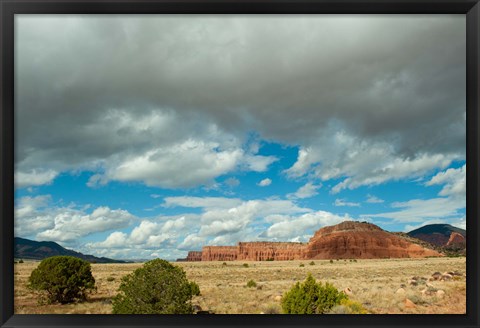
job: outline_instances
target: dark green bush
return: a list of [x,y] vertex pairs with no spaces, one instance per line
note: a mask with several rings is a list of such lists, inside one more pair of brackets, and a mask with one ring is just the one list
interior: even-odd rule
[[299,266],[300,267],[304,267],[305,266],[302,262]]
[[248,263],[244,263],[243,266],[243,267],[248,268],[249,267]]
[[115,278],[111,276],[110,275],[107,279],[108,282],[111,282],[115,280]]
[[312,261],[308,264],[311,265],[315,265],[315,263],[316,262]]
[[191,291],[193,296],[199,296],[200,294],[200,290],[199,286],[196,282],[192,281],[191,280],[190,285]]
[[330,263],[333,263],[333,261],[334,260],[330,259]]
[[254,280],[250,280],[248,281],[246,286],[250,288],[252,287],[256,287],[257,285],[255,281]]
[[298,282],[282,297],[281,303],[283,312],[287,314],[322,314],[328,312],[333,307],[340,304],[342,300],[348,299],[346,294],[337,290],[334,286],[328,283],[324,285],[320,282],[317,282],[310,273],[302,284]]
[[56,256],[43,259],[37,268],[33,270],[29,278],[28,288],[39,291],[45,294],[40,300],[45,300],[49,303],[58,302],[62,304],[70,303],[76,301],[84,301],[88,292],[95,290],[95,280],[92,275],[90,264],[83,260],[75,257],[67,256]]
[[145,263],[142,267],[136,270],[132,273],[123,277],[119,288],[119,292],[113,299],[113,314],[190,314],[194,312],[191,302],[192,297],[195,292],[193,283],[189,282],[183,269],[164,260],[156,259]]
[[18,263],[24,263],[24,262],[21,258]]

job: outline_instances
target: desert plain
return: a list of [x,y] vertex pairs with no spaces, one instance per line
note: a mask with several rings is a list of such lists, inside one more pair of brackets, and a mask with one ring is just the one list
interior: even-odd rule
[[[395,259],[317,260],[243,262],[239,261],[223,262],[219,261],[199,262],[172,262],[184,269],[188,279],[196,282],[200,286],[201,294],[193,298],[192,303],[199,309],[217,314],[281,314],[281,296],[297,282],[303,281],[310,272],[318,281],[329,282],[340,290],[347,290],[350,299],[360,303],[372,314],[463,314],[466,310],[466,257],[441,257],[439,258]],[[34,260],[15,264],[15,288],[14,305],[16,314],[110,314],[112,310],[111,299],[116,295],[122,277],[141,267],[143,263],[107,264],[92,264],[92,273],[96,281],[97,291],[91,294],[86,302],[62,305],[58,304],[39,304],[38,295],[27,288],[28,278],[33,269],[40,263]],[[461,273],[448,280],[428,280],[436,272],[454,272]],[[257,287],[246,287],[249,280],[255,281]]]

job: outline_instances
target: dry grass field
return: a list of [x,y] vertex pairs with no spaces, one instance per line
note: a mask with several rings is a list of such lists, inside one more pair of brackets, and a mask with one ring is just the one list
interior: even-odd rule
[[[200,287],[201,295],[194,298],[192,303],[217,314],[262,313],[281,313],[280,302],[281,295],[290,289],[293,284],[304,280],[309,272],[318,280],[331,283],[341,290],[349,287],[352,291],[350,299],[361,303],[372,314],[464,314],[466,306],[466,285],[465,276],[455,276],[449,281],[429,281],[420,283],[416,286],[409,284],[409,279],[415,276],[429,278],[435,272],[458,271],[465,274],[466,258],[391,259],[350,261],[340,260],[331,262],[327,260],[307,261],[248,262],[248,267],[243,266],[243,262],[202,262],[174,262],[186,271],[188,279],[195,281]],[[28,277],[39,262],[15,263],[15,313],[20,314],[38,314],[42,313],[69,314],[110,314],[112,309],[111,299],[116,293],[122,276],[126,275],[142,265],[141,263],[123,264],[92,264],[92,273],[96,280],[97,292],[91,295],[87,302],[67,305],[38,305],[37,296],[26,288]],[[421,294],[427,288],[432,291],[436,289],[444,291],[433,295]],[[255,280],[257,287],[246,288],[248,280]]]

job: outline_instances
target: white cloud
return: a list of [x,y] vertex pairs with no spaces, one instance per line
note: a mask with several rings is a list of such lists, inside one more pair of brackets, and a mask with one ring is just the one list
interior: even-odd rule
[[122,181],[142,181],[149,186],[158,186],[170,188],[187,187],[192,187],[210,182],[217,177],[232,171],[236,168],[243,155],[242,150],[236,149],[216,150],[220,145],[217,143],[209,143],[201,141],[192,140],[188,140],[169,148],[160,148],[148,151],[142,155],[130,159],[123,162],[118,166],[110,170],[108,174],[111,179]]
[[298,198],[303,199],[312,197],[318,194],[317,190],[322,187],[321,183],[316,185],[311,182],[308,182],[303,186],[298,189],[295,193],[287,195],[287,197]]
[[457,196],[465,198],[466,196],[466,165],[461,166],[463,167],[457,169],[451,168],[443,172],[440,172],[433,177],[424,185],[429,186],[436,185],[440,185],[444,184],[443,189],[439,193],[440,196]]
[[61,208],[53,209],[54,214],[53,219],[54,224],[52,228],[37,233],[36,238],[41,239],[64,242],[73,242],[81,238],[92,234],[126,227],[137,218],[127,211],[119,209],[113,210],[108,207],[99,207],[90,214],[71,208]]
[[397,208],[401,209],[397,211],[387,212],[376,214],[370,214],[360,215],[363,217],[375,217],[388,218],[393,220],[396,222],[403,222],[407,223],[412,222],[422,222],[434,219],[455,217],[461,215],[460,210],[465,208],[465,201],[454,198],[447,198],[439,197],[441,198],[425,199],[415,199],[404,202],[397,202],[392,204],[392,208]]
[[260,172],[265,172],[268,168],[268,166],[278,160],[279,159],[274,156],[273,156],[251,155],[245,155],[243,159],[242,159],[245,164],[245,165],[249,171]]
[[104,175],[100,174],[95,174],[91,176],[87,182],[86,185],[91,188],[95,188],[106,185],[108,183],[108,179]]
[[384,203],[384,200],[377,197],[373,195],[368,194],[367,197],[367,198],[366,202],[369,203]]
[[33,169],[28,172],[24,172],[22,171],[16,170],[14,175],[15,187],[18,188],[23,188],[31,186],[47,185],[52,183],[54,179],[58,176],[58,172],[51,170],[41,170]]
[[266,178],[257,183],[257,185],[262,187],[269,186],[272,182],[272,180],[268,178]]
[[348,202],[344,199],[336,199],[334,203],[335,206],[342,206],[355,207],[359,207],[360,205],[360,203]]
[[284,171],[289,178],[297,178],[305,176],[323,181],[343,178],[343,181],[332,187],[331,193],[335,194],[345,189],[355,189],[362,186],[371,186],[393,181],[417,178],[438,168],[442,169],[448,166],[453,160],[462,158],[462,154],[423,153],[419,152],[407,157],[398,156],[395,146],[395,139],[388,140],[370,141],[359,138],[336,124],[332,123],[329,127],[320,132],[315,142],[300,148],[296,162],[288,169]]
[[228,209],[239,205],[243,202],[241,200],[236,198],[214,197],[204,197],[182,196],[175,197],[165,197],[163,207],[175,207],[179,206],[183,207],[200,208],[205,208],[209,209],[214,208],[226,208]]
[[276,240],[290,240],[294,239],[302,241],[306,241],[305,236],[312,237],[313,232],[324,226],[333,225],[351,219],[348,215],[343,216],[339,216],[329,212],[323,211],[315,211],[317,212],[306,213],[299,216],[291,216],[285,215],[280,221],[278,217],[275,219],[276,223],[272,224],[262,235],[264,237]]

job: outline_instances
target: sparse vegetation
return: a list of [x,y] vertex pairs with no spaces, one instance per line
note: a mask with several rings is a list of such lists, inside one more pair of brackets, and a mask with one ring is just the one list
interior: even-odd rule
[[249,267],[248,263],[243,263],[243,267],[248,268]]
[[111,276],[110,275],[107,279],[108,282],[111,282],[115,280],[115,278]]
[[29,278],[28,288],[32,290],[39,291],[42,295],[39,300],[42,302],[52,303],[57,302],[62,304],[71,303],[77,301],[85,301],[87,293],[95,289],[95,280],[92,275],[91,268],[89,263],[81,259],[69,256],[55,256],[44,259],[37,268],[33,270]]
[[[427,285],[411,286],[406,282],[413,277],[429,277],[436,271],[442,272],[457,271],[464,273],[466,264],[465,258],[443,258],[420,259],[358,260],[358,264],[347,266],[340,263],[329,264],[329,259],[315,261],[316,266],[308,266],[308,271],[303,274],[304,269],[299,268],[299,264],[303,262],[307,266],[309,262],[297,260],[290,261],[256,262],[256,268],[250,263],[249,270],[242,267],[243,262],[227,262],[227,267],[222,267],[222,262],[178,262],[172,264],[183,268],[189,281],[194,281],[200,286],[201,295],[192,298],[192,304],[217,314],[240,314],[268,312],[266,308],[270,305],[280,313],[281,309],[281,297],[298,281],[302,282],[310,271],[315,279],[330,282],[339,290],[345,290],[348,286],[352,291],[352,295],[348,295],[350,300],[360,303],[369,313],[382,314],[464,314],[466,304],[466,283],[465,276],[458,276],[459,280],[427,282],[440,290],[446,291],[444,297],[440,297],[435,293],[422,293]],[[43,313],[60,314],[112,314],[112,299],[117,293],[122,277],[142,267],[143,263],[105,264],[91,264],[92,274],[96,281],[97,292],[88,295],[88,302],[64,304],[37,304],[37,294],[26,288],[30,274],[41,262],[23,260],[25,264],[15,265],[14,288],[15,286],[14,310],[16,314],[39,314]],[[421,296],[426,303],[420,304],[413,308],[405,308],[403,303],[406,297],[416,301],[412,295]],[[257,282],[257,288],[246,288],[246,283],[251,279]],[[406,294],[395,294],[401,285],[405,284]],[[107,282],[109,276],[115,277],[115,281]]]
[[305,266],[302,262],[299,266],[300,267],[304,267]]
[[141,268],[128,275],[123,277],[119,290],[119,294],[113,298],[113,314],[189,314],[193,313],[193,308],[191,302],[192,297],[196,291],[193,289],[199,286],[194,283],[189,282],[183,269],[164,260],[156,259],[145,263]]
[[361,303],[347,299],[343,299],[340,303],[339,305],[334,305],[328,313],[331,314],[368,314],[368,312],[363,306]]
[[312,261],[308,264],[311,265],[315,265],[315,263],[316,262]]
[[298,282],[282,297],[281,303],[283,312],[287,314],[321,314],[325,313],[335,306],[340,304],[342,300],[348,299],[348,296],[342,292],[340,292],[332,285],[327,282],[324,286],[321,282],[317,282],[310,273],[302,284]]
[[246,287],[250,288],[255,287],[257,287],[257,285],[255,281],[253,280],[249,280],[246,285]]

